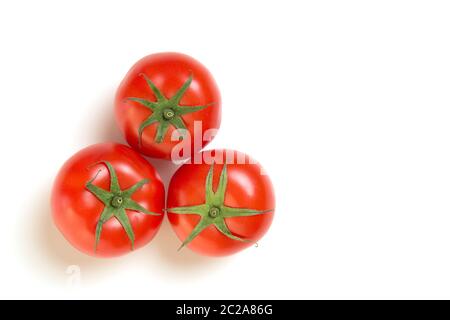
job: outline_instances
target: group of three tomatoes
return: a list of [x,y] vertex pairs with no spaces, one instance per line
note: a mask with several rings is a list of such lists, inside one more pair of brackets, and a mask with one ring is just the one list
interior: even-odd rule
[[[67,240],[79,250],[90,255],[105,257],[119,256],[146,245],[155,237],[165,214],[181,242],[179,250],[185,246],[198,253],[211,256],[223,256],[232,254],[252,245],[266,233],[273,219],[275,202],[272,184],[260,165],[246,154],[226,149],[201,151],[213,137],[207,133],[219,129],[221,114],[220,93],[211,74],[200,62],[186,55],[178,53],[159,53],[144,57],[131,68],[118,88],[115,101],[115,113],[118,125],[130,147],[116,143],[99,143],[83,149],[67,160],[56,177],[52,192],[52,213],[55,224]],[[155,169],[141,154],[150,157],[172,160],[176,157],[185,159],[185,163],[177,170],[170,181],[166,206],[164,185]]]

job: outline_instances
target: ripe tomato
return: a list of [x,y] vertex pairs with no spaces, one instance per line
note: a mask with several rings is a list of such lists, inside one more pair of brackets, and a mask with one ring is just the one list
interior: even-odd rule
[[[269,177],[263,174],[262,167],[248,156],[239,152],[230,150],[203,151],[200,155],[201,159],[194,159],[194,163],[185,164],[174,174],[169,185],[167,211],[169,220],[177,235],[183,242],[180,249],[186,245],[194,251],[204,255],[215,256],[223,256],[232,254],[252,245],[265,234],[272,222],[275,206],[274,191]],[[201,160],[196,165],[196,160]]]
[[[128,143],[136,150],[148,156],[158,158],[171,159],[172,150],[180,141],[176,139],[172,140],[172,132],[177,129],[187,130],[184,137],[191,148],[185,148],[193,154],[200,150],[209,143],[215,133],[210,131],[205,135],[206,130],[219,129],[221,117],[221,100],[218,88],[212,76],[204,66],[194,59],[186,55],[177,53],[159,53],[147,56],[136,63],[127,74],[118,88],[115,101],[115,112],[117,122]],[[197,138],[200,143],[194,143],[194,127]],[[184,154],[180,157],[189,158],[190,154]],[[196,120],[197,125],[193,126]]]
[[73,155],[61,168],[54,183],[51,200],[53,219],[57,227],[68,241],[76,248],[87,254],[106,257],[118,256],[145,245],[154,237],[159,228],[162,221],[165,196],[164,186],[157,172],[141,155],[124,145],[112,143],[103,143],[90,146]]

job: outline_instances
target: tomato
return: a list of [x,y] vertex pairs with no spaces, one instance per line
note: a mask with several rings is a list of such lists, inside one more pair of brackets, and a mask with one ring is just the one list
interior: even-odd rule
[[214,150],[201,152],[199,157],[190,163],[182,165],[176,172],[170,182],[168,193],[167,211],[169,220],[178,237],[183,242],[180,248],[187,246],[194,251],[201,254],[211,256],[223,256],[233,254],[252,245],[264,235],[270,226],[274,215],[275,203],[274,191],[269,177],[265,175],[260,165],[248,156],[240,152],[229,150]]
[[90,255],[106,257],[118,256],[145,245],[155,236],[162,222],[165,196],[164,186],[157,172],[141,155],[127,146],[113,143],[102,143],[93,145],[81,150],[70,158],[60,170],[54,183],[51,200],[53,220],[57,227],[68,241],[79,250]]
[[[219,128],[221,119],[221,100],[219,91],[213,77],[205,67],[194,59],[186,55],[177,53],[160,53],[147,56],[136,63],[127,74],[121,83],[117,91],[115,101],[115,113],[117,122],[128,143],[136,150],[148,156],[157,158],[170,159],[172,151],[182,137],[189,146],[188,152],[181,152],[180,158],[187,158],[207,145]],[[179,136],[171,137],[176,129]],[[194,143],[194,130],[196,139],[199,143]]]

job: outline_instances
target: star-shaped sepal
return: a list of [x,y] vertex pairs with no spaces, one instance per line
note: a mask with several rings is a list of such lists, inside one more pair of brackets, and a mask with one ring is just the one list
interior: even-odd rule
[[225,163],[221,172],[218,186],[215,192],[213,190],[213,178],[214,162],[210,168],[205,183],[205,203],[199,205],[179,207],[169,208],[165,211],[176,214],[193,214],[200,215],[201,219],[179,248],[178,251],[188,244],[206,228],[212,225],[216,227],[222,234],[233,240],[245,242],[251,241],[251,240],[241,238],[233,234],[229,229],[226,223],[226,218],[250,216],[258,215],[268,213],[273,211],[273,209],[265,210],[260,210],[245,208],[237,208],[226,206],[224,203],[227,185],[227,166]]
[[149,126],[153,124],[158,124],[157,130],[154,140],[157,143],[161,143],[163,140],[170,125],[180,130],[181,138],[185,135],[187,128],[182,116],[189,113],[193,113],[204,109],[214,103],[196,106],[180,106],[179,103],[192,82],[193,78],[192,73],[186,81],[175,94],[174,96],[169,99],[165,97],[163,93],[159,89],[145,74],[140,74],[144,79],[156,98],[156,102],[137,97],[130,97],[125,100],[127,100],[136,102],[152,111],[152,114],[140,124],[138,131],[139,143],[140,147],[142,144],[142,135],[144,130]]
[[149,211],[131,198],[132,195],[145,184],[149,183],[149,179],[144,179],[129,188],[125,190],[121,190],[116,172],[110,163],[106,161],[101,161],[95,164],[103,163],[108,169],[110,177],[110,190],[108,191],[101,188],[93,184],[94,181],[101,170],[98,171],[94,178],[86,183],[86,188],[100,200],[105,206],[96,225],[94,251],[96,251],[99,243],[103,225],[105,222],[114,217],[119,221],[131,242],[131,250],[134,250],[134,244],[135,236],[129,219],[126,210],[131,210],[150,215],[162,215],[159,213],[155,213]]

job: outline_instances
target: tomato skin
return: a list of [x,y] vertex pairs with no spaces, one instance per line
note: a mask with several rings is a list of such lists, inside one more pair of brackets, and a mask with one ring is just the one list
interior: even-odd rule
[[178,144],[178,141],[171,141],[171,135],[175,128],[170,126],[162,142],[157,144],[154,140],[157,124],[150,125],[142,132],[142,145],[139,144],[139,126],[152,114],[150,110],[135,102],[126,99],[130,97],[143,98],[152,101],[156,101],[156,97],[147,84],[142,76],[144,74],[151,79],[167,98],[172,97],[192,73],[193,81],[179,103],[183,106],[189,106],[204,105],[212,103],[212,105],[202,110],[182,116],[188,130],[193,138],[194,130],[194,121],[201,121],[202,127],[200,140],[202,144],[195,147],[191,138],[191,155],[199,151],[211,141],[203,141],[202,137],[208,129],[219,129],[221,120],[221,99],[219,90],[211,74],[201,63],[189,56],[178,53],[157,53],[145,57],[138,61],[128,72],[117,90],[115,101],[115,116],[119,127],[129,145],[134,149],[148,156],[156,158],[170,159],[173,147]]
[[[205,202],[205,180],[211,165],[204,157],[206,153],[211,153],[215,159],[221,159],[227,163],[228,181],[224,204],[231,207],[251,208],[258,210],[267,210],[275,208],[275,198],[272,183],[267,175],[262,175],[262,167],[248,156],[237,151],[227,150],[202,151],[202,161],[198,164],[191,163],[181,166],[171,179],[168,192],[167,208],[190,206],[201,204]],[[267,213],[253,216],[226,218],[226,223],[231,232],[235,235],[252,241],[242,242],[231,239],[224,235],[213,225],[209,226],[204,230],[191,242],[187,246],[192,250],[200,254],[208,256],[225,256],[233,254],[253,245],[268,231],[273,219],[274,211]],[[200,216],[189,214],[176,214],[168,211],[168,218],[177,236],[182,241],[190,234],[200,220]],[[214,164],[213,184],[214,190],[216,190],[223,164]],[[237,164],[235,160],[245,158],[245,164]],[[231,158],[225,156],[226,152],[233,155]]]
[[86,188],[86,183],[93,178],[101,170],[93,183],[104,190],[109,190],[110,177],[107,168],[97,162],[102,161],[109,161],[116,171],[121,189],[126,189],[145,177],[151,181],[145,185],[133,194],[132,199],[150,211],[162,214],[158,216],[148,215],[130,210],[126,210],[135,235],[134,248],[139,248],[150,242],[157,232],[163,219],[163,213],[165,194],[163,183],[154,168],[139,154],[127,146],[114,143],[103,143],[90,146],[81,150],[67,160],[58,173],[53,186],[51,200],[53,221],[65,238],[77,249],[92,256],[111,257],[122,255],[131,251],[130,241],[118,220],[113,217],[104,224],[97,250],[94,251],[96,225],[105,205]]

